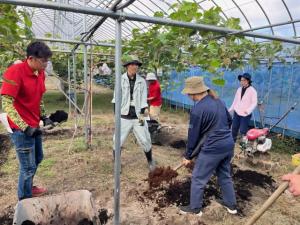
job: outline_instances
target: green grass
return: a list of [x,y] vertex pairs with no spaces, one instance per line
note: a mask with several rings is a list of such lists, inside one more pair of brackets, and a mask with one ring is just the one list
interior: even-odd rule
[[47,158],[45,159],[41,162],[41,163],[38,168],[38,171],[37,171],[40,176],[47,177],[54,177],[55,175],[54,171],[52,169],[56,163],[56,160],[52,158]]
[[294,138],[288,137],[283,137],[274,135],[273,134],[271,138],[272,140],[272,151],[279,153],[286,154],[290,154],[288,155],[294,154],[300,152],[300,142]]
[[79,138],[75,138],[73,144],[73,146],[71,150],[74,152],[78,153],[79,152],[86,151],[86,148],[85,137],[77,137]]
[[[51,91],[53,92],[47,92],[44,96],[44,101],[47,113],[52,113],[56,111],[57,110],[63,110],[67,111],[69,106],[68,107],[68,102],[65,97],[64,95],[59,92],[55,92]],[[111,101],[113,97],[113,93],[104,93],[100,94],[94,94],[92,99],[93,103],[93,114],[96,113],[103,113],[112,112],[113,108]],[[84,94],[79,92],[78,97],[78,106],[81,110],[83,105],[84,99]]]

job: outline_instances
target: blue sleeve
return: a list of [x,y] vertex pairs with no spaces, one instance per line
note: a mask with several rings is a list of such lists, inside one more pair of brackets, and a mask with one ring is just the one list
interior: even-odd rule
[[191,113],[190,118],[189,128],[188,132],[188,136],[187,149],[185,153],[185,158],[189,160],[193,158],[191,156],[198,143],[199,138],[200,140],[201,128],[202,120],[202,116],[196,115]]

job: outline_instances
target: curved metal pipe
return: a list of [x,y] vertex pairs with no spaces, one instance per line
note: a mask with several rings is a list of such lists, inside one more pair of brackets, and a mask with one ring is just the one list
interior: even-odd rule
[[[282,0],[282,2],[284,5],[291,20],[292,22],[293,20],[293,18],[289,9],[285,1],[286,0]],[[295,27],[295,23],[292,23],[294,33],[294,37],[298,36],[297,35],[296,28]]]
[[262,6],[258,1],[259,0],[255,0],[255,1],[259,7],[262,11],[266,18],[270,26],[271,31],[274,36],[274,31],[272,25],[271,27],[271,22],[269,17],[268,16],[266,12]]
[[118,5],[116,6],[116,10],[121,10],[132,4],[135,0],[128,0],[128,1],[120,5]]

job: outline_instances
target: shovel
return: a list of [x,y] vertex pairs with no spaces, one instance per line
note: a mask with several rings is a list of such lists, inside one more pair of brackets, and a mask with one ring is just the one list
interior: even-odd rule
[[172,169],[175,171],[176,171],[185,165],[182,163],[181,163]]
[[[202,137],[193,151],[191,155],[191,158],[193,158],[199,154],[201,149],[201,147],[203,144],[206,138],[207,134],[203,134],[205,135]],[[181,162],[181,163],[177,165],[177,166],[172,169],[175,171],[176,171],[185,165]]]
[[[268,209],[288,187],[289,183],[289,182],[286,181],[282,183],[275,191],[264,203],[260,209],[247,221],[246,225],[253,225]],[[295,170],[291,173],[294,174],[299,174],[300,172],[300,166],[299,166],[295,168]]]

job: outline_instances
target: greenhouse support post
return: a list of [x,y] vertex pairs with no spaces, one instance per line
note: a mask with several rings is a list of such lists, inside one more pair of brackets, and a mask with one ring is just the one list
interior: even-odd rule
[[[74,87],[74,101],[77,106],[77,95],[76,90],[77,92],[76,88],[77,86],[76,71],[76,57],[75,52],[72,52],[73,69],[73,73]],[[74,109],[75,121],[77,121],[77,111],[75,107]]]
[[120,144],[121,138],[120,134],[121,132],[121,56],[122,52],[121,47],[121,21],[116,19],[115,36],[115,147],[114,145],[115,151],[114,174],[115,181],[114,186],[114,225],[120,225],[120,163],[121,165],[120,158],[120,154],[121,148]]
[[68,88],[69,102],[68,100],[69,104],[69,116],[71,113],[71,103],[70,99],[72,99],[71,90],[71,78],[70,63],[70,58],[68,55]]

